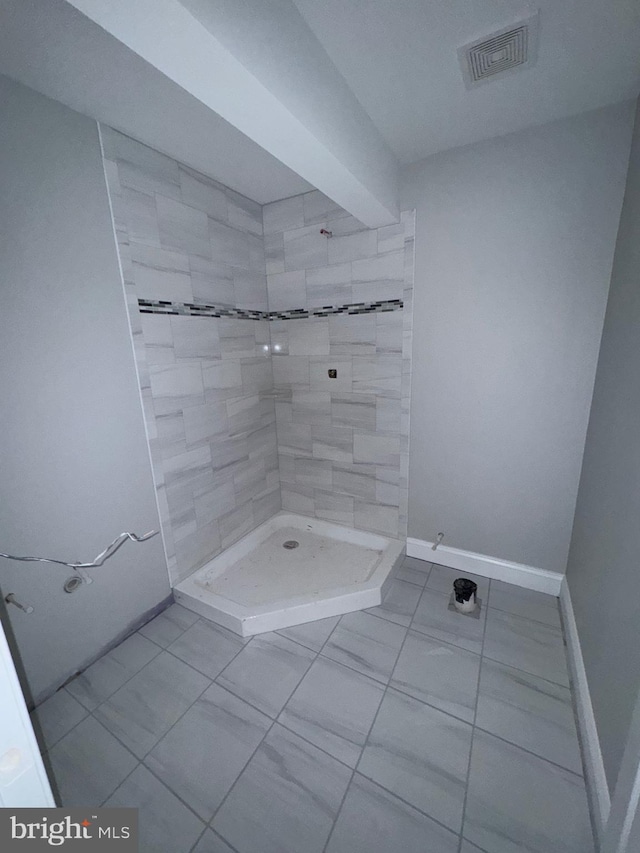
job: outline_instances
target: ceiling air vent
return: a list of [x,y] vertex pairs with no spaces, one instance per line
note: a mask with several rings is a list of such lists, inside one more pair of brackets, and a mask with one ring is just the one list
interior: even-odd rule
[[527,19],[503,29],[487,37],[482,38],[460,48],[458,54],[467,88],[494,79],[498,75],[514,70],[519,70],[534,65],[537,55],[538,13]]

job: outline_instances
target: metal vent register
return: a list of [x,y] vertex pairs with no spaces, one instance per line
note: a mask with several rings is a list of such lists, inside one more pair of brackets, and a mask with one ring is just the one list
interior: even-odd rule
[[458,52],[464,78],[468,88],[508,71],[522,67],[531,67],[536,60],[537,46],[538,16],[537,14],[514,26],[507,27],[489,36],[462,47]]

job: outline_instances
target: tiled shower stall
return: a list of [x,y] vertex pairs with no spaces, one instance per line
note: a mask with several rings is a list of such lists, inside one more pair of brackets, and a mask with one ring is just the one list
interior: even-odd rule
[[399,224],[370,230],[317,190],[263,207],[166,156],[106,127],[101,128],[104,160],[127,302],[164,542],[172,583],[180,581],[281,509],[397,538],[406,536],[414,221],[414,212],[404,212]]

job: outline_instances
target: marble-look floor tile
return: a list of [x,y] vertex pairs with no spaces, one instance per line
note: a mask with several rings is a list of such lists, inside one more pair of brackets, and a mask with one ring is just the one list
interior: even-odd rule
[[332,661],[320,657],[315,661],[278,718],[279,722],[349,766],[355,767],[384,692],[382,685],[363,675]]
[[358,772],[374,781],[456,832],[461,830],[472,732],[471,726],[413,698],[389,689],[382,703],[358,766]]
[[139,629],[139,633],[163,648],[167,647],[199,619],[198,615],[178,604],[174,604]]
[[477,653],[482,651],[484,628],[486,616],[486,608],[483,603],[479,618],[459,613],[448,609],[450,595],[428,589],[429,580],[424,590],[413,619],[412,628],[433,637]]
[[391,678],[391,686],[470,723],[474,720],[480,665],[480,659],[478,655],[410,630]]
[[424,588],[428,579],[429,572],[422,571],[414,568],[408,563],[405,560],[397,569],[394,575],[395,579],[411,583],[420,587]]
[[421,589],[414,584],[409,584],[396,578],[390,583],[381,605],[367,610],[369,613],[407,627],[409,626],[421,595]]
[[60,689],[31,713],[32,723],[41,747],[41,749],[50,748],[87,716],[87,709],[64,689]]
[[141,764],[134,771],[106,802],[105,807],[126,807],[139,809],[140,853],[189,853],[204,828],[204,824],[176,797]]
[[459,853],[484,853],[486,852],[481,850],[481,849],[465,839],[462,839],[462,845]]
[[194,704],[146,757],[145,763],[165,784],[206,821],[210,820],[271,725],[270,719],[214,683]]
[[227,667],[217,679],[218,683],[225,687],[274,719],[282,709],[313,661],[314,653],[299,644],[279,635],[270,633],[256,636]]
[[334,616],[279,630],[277,633],[289,638],[314,651],[319,652],[322,647],[339,621],[340,616]]
[[167,652],[162,652],[94,712],[97,719],[140,758],[144,757],[189,707],[202,693],[210,683],[208,679]]
[[583,771],[570,690],[564,687],[485,658],[482,664],[476,722],[477,726],[579,774]]
[[585,786],[582,778],[477,729],[474,734],[468,793],[463,833],[466,838],[493,853],[593,853],[593,842]]
[[343,616],[322,651],[323,655],[384,683],[388,682],[406,634],[406,628],[363,612],[355,612]]
[[554,627],[489,608],[487,618],[487,626],[484,652],[486,657],[548,680],[569,687],[569,682],[564,642],[561,630]]
[[223,839],[211,830],[207,829],[193,849],[192,853],[235,853]]
[[489,600],[489,606],[512,614],[548,624],[557,628],[561,627],[558,597],[494,580],[491,584],[491,592]]
[[350,786],[327,848],[327,853],[405,853],[457,853],[459,840],[456,835],[372,782],[356,774]]
[[138,760],[123,746],[96,720],[91,716],[86,718],[50,750],[49,755],[62,803],[65,807],[100,806],[109,795],[116,789],[138,764]]
[[427,589],[429,589],[450,595],[453,590],[453,582],[458,578],[462,577],[467,578],[475,582],[478,587],[478,597],[482,599],[484,605],[486,606],[489,594],[489,587],[490,583],[489,579],[481,576],[472,574],[436,564],[434,564],[427,583]]
[[246,853],[321,853],[333,824],[351,775],[348,768],[280,726],[276,724],[249,763],[214,819],[212,827],[236,849]]
[[66,689],[91,712],[116,691],[156,656],[160,653],[160,648],[154,643],[137,633],[124,640],[119,646],[106,654],[66,685]]
[[244,647],[249,640],[240,637],[227,629],[205,619],[201,619],[190,628],[169,647],[168,651],[208,677],[214,679]]

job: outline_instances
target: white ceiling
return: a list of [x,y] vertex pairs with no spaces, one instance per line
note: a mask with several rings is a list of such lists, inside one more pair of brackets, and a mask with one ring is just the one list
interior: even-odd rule
[[[440,151],[526,128],[637,96],[640,89],[640,2],[636,0],[536,0],[530,3],[519,0],[320,0],[293,0],[368,114],[400,161],[406,164]],[[538,8],[540,12],[539,55],[536,66],[469,90],[465,89],[456,52],[459,47],[527,17]]]
[[302,193],[312,188],[306,181],[218,115],[62,0],[0,0],[0,72],[83,113],[98,119],[208,175],[262,204]]
[[[290,74],[287,82],[297,99],[296,109],[313,134],[312,107],[328,97],[320,75],[333,63],[372,121],[369,137],[380,136],[402,163],[411,162],[445,149],[468,144],[637,96],[640,89],[640,1],[632,0],[402,0],[292,0],[324,50],[314,57],[302,52],[308,68]],[[305,192],[311,184],[199,100],[63,0],[0,0],[0,72],[157,148],[262,203]],[[460,46],[526,17],[540,9],[539,57],[536,66],[469,90],[465,88],[456,53]],[[364,138],[362,129],[329,123],[320,110],[321,124],[336,141],[351,134],[353,146]],[[288,0],[281,0],[272,7],[284,15],[298,14]],[[222,5],[219,0],[199,0],[218,14],[236,7]],[[288,160],[317,184],[313,171]],[[232,0],[250,11],[251,0]],[[130,0],[133,7],[146,8],[142,0]],[[317,72],[316,89],[309,85],[310,76]],[[265,33],[265,51],[273,43]],[[375,185],[375,168],[367,180]],[[292,68],[302,60],[292,56]]]

